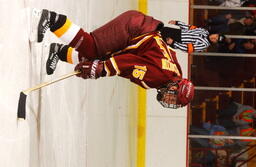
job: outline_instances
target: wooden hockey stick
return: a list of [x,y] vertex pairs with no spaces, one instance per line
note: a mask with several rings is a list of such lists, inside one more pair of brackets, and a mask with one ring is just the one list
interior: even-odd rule
[[18,106],[18,114],[17,112],[18,118],[25,119],[26,117],[26,101],[27,95],[31,92],[42,88],[46,86],[50,85],[59,81],[63,80],[80,73],[80,71],[75,71],[73,72],[72,72],[68,74],[62,76],[54,80],[42,83],[38,85],[37,85],[34,87],[24,90],[21,92],[20,93],[19,101]]

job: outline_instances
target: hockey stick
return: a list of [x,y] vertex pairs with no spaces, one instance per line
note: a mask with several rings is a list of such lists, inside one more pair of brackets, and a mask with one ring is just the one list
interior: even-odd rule
[[20,95],[18,105],[18,114],[17,112],[18,118],[20,118],[25,119],[26,117],[26,99],[28,94],[33,91],[37,90],[41,88],[52,84],[65,79],[75,75],[81,72],[77,71],[73,71],[75,72],[72,72],[68,74],[62,76],[54,80],[42,83],[41,84],[37,85],[34,87],[24,90],[21,92],[20,91]]

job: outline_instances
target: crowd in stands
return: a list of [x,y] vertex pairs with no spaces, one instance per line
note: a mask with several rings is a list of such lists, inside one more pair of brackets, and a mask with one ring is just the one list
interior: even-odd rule
[[[256,110],[250,106],[240,104],[232,100],[227,107],[218,111],[217,114],[217,119],[215,123],[207,122],[203,122],[201,126],[197,126],[191,125],[190,128],[190,134],[197,135],[212,135],[235,136],[252,136],[252,137],[256,136]],[[253,144],[253,140],[243,139],[236,140],[230,139],[212,139],[196,138],[192,138],[190,140],[192,148],[207,148],[210,150],[205,151],[202,157],[200,158],[200,162],[206,167],[213,167],[216,163],[220,166],[224,166],[233,162],[233,165],[235,165],[236,160],[231,158],[243,150]],[[231,153],[228,157],[227,151]],[[227,161],[220,161],[224,159]]]
[[[227,37],[232,35],[247,36],[256,36],[256,10],[216,10],[213,12],[209,12],[208,17],[203,23],[198,21],[200,25],[195,24],[196,26],[203,27],[211,33],[221,34],[226,36],[223,42],[217,44],[207,50],[208,52],[229,53],[252,54],[256,54],[256,38],[235,38]],[[211,135],[234,136],[239,136],[256,137],[256,110],[251,106],[238,103],[232,100],[228,106],[217,111],[216,121],[203,122],[201,125],[195,124],[190,125],[189,133],[195,135]],[[216,167],[214,166],[222,167],[235,167],[239,159],[233,158],[243,150],[253,145],[255,140],[229,139],[216,139],[194,138],[190,138],[191,148],[201,148],[202,151],[195,152],[196,154],[191,155],[195,158],[193,162],[201,165],[201,167]],[[226,7],[256,7],[256,0],[208,0],[208,5],[215,5]],[[206,58],[209,64],[209,59],[212,61],[215,57]],[[218,62],[221,58],[224,61],[225,57],[218,57]]]
[[[252,36],[256,35],[256,10],[237,11],[233,11],[229,10],[230,11],[222,11],[213,16],[209,16],[209,17],[205,22],[203,26],[207,29],[212,33],[217,33],[229,35],[245,35]],[[223,43],[218,45],[216,52],[227,53],[240,53],[249,54],[256,53],[256,39],[236,39],[226,38]],[[256,0],[210,0],[208,1],[214,5],[217,5],[229,7],[256,7]]]

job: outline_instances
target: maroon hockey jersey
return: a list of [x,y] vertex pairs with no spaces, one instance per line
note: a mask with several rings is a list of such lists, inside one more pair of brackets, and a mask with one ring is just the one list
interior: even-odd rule
[[160,35],[156,32],[152,32],[135,38],[131,41],[130,45],[124,49],[118,52],[111,55],[112,57],[105,61],[104,62],[104,66],[107,76],[111,76],[116,75],[126,78],[135,83],[146,89],[151,88],[158,88],[160,87],[177,77],[182,77],[182,73],[181,68],[178,62],[176,57],[176,53],[163,41]]
[[95,39],[94,40],[96,46],[96,50],[99,57],[100,58],[104,58],[104,56],[109,54],[120,50],[125,48],[126,47],[130,44],[131,39],[140,35],[157,30],[157,28],[163,26],[163,23],[158,20],[154,19],[154,18],[143,14],[143,13],[134,10],[130,10],[126,12],[125,12],[109,22],[101,27],[91,32],[91,36]]

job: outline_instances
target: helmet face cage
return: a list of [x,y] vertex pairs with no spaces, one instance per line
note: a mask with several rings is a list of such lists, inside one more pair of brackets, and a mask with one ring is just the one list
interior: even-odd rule
[[182,106],[179,104],[169,104],[163,101],[159,101],[159,102],[164,108],[168,108],[175,109],[179,108]]
[[[163,98],[165,94],[166,95],[168,94],[177,95],[178,95],[178,89],[176,90],[170,90],[171,87],[174,86],[178,87],[178,84],[174,82],[175,83],[170,83],[166,85],[168,86],[158,89],[157,90],[157,94],[158,92],[156,99],[157,97],[157,100],[163,107],[168,108],[176,109],[182,107],[182,105],[180,104],[174,104],[165,102]],[[178,97],[176,96],[176,102],[178,101]]]

